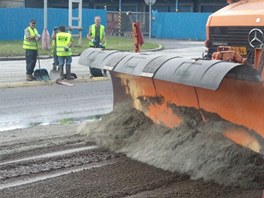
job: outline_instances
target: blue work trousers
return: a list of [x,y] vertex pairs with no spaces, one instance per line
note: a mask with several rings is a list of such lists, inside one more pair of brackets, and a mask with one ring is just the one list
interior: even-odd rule
[[59,67],[60,66],[64,66],[64,65],[66,61],[66,66],[70,66],[72,62],[72,56],[58,56]]
[[37,52],[38,54],[37,50],[34,50],[26,49],[25,53],[26,63],[26,74],[32,74],[34,71],[37,59]]

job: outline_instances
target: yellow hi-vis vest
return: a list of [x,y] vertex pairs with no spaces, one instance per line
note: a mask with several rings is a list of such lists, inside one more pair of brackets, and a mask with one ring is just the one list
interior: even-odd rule
[[52,48],[51,46],[52,52],[53,55],[57,55],[56,50],[55,40],[52,40],[52,46],[51,44]]
[[[56,50],[57,52],[57,56],[71,56],[72,54],[71,48],[69,48],[68,47],[69,42],[70,44],[71,38],[71,34],[64,32],[60,32],[56,34],[56,42],[57,46]],[[68,48],[68,50],[69,51],[65,51],[65,48]]]
[[[38,50],[37,49],[36,41],[34,40],[30,40],[26,39],[26,35],[24,35],[23,48],[24,49]],[[32,29],[31,27],[27,27],[28,31],[29,29],[30,36],[37,36],[38,34],[38,32],[36,28]]]
[[[91,24],[91,37],[94,38],[95,38],[96,32],[96,27],[94,23],[92,26]],[[102,25],[100,25],[100,41],[102,41],[104,35],[105,27]],[[95,44],[91,41],[89,41],[89,45],[93,47],[94,45]]]

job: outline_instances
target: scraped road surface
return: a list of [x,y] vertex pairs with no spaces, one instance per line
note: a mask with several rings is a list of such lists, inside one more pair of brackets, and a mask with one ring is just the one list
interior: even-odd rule
[[204,182],[201,180],[191,180],[188,176],[159,169],[130,159],[121,154],[113,153],[90,142],[84,142],[84,136],[76,131],[77,125],[73,124],[70,125],[60,125],[40,126],[24,129],[20,129],[1,132],[0,147],[0,198],[8,198],[12,197],[21,198],[37,198],[41,197],[64,198],[75,198],[126,197],[133,198],[152,197],[159,198],[168,197],[191,198],[189,197],[232,198],[257,198],[261,197],[262,191],[219,185],[212,182]]

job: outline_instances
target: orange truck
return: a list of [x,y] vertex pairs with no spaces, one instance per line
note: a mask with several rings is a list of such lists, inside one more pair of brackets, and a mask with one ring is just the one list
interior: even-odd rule
[[156,55],[122,52],[114,50],[86,49],[80,57],[79,63],[91,67],[95,67],[108,70],[111,76],[114,95],[114,107],[122,104],[129,105],[141,111],[155,123],[171,128],[178,127],[188,118],[200,117],[202,122],[217,119],[227,124],[218,131],[225,137],[242,146],[250,149],[257,153],[264,154],[264,93],[263,70],[264,60],[263,43],[264,21],[264,0],[242,0],[240,1],[228,1],[229,5],[214,13],[208,19],[206,30],[207,35],[206,45],[209,51],[205,57],[198,59],[183,58],[176,55],[160,54]]
[[264,2],[261,0],[247,0],[235,1],[228,0],[229,5],[223,8],[211,15],[208,19],[206,28],[206,32],[207,38],[205,44],[208,49],[208,54],[205,56],[208,58],[225,60],[229,61],[238,62],[252,66],[262,72],[263,68],[263,64],[259,64],[261,59],[262,47],[264,43]]

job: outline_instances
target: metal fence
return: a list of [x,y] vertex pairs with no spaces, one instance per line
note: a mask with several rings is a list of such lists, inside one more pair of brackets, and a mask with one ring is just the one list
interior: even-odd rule
[[[207,19],[210,13],[176,13],[152,12],[152,29],[151,33],[152,37],[159,38],[183,39],[198,40],[205,40],[205,28]],[[83,26],[82,36],[85,37],[89,27],[94,21],[94,16],[98,15],[101,16],[102,23],[106,28],[107,35],[120,36],[127,36],[132,37],[132,21],[139,21],[141,26],[141,30],[144,36],[149,35],[149,12],[133,12],[129,15],[125,12],[114,12],[103,10],[87,9],[83,9],[83,23],[82,28]],[[44,25],[43,22],[43,9],[13,8],[0,8],[0,30],[3,34],[0,34],[0,40],[23,40],[24,29],[28,26],[29,21],[33,18],[37,20],[37,27],[39,31],[43,30]],[[48,8],[48,30],[51,34],[53,27],[63,24],[68,25],[68,9],[62,9]]]
[[[177,39],[186,40],[205,40],[206,27],[206,23],[208,18],[211,13],[183,13],[161,12],[153,11],[152,14],[151,26],[152,26],[151,32],[151,36],[157,38]],[[144,36],[149,35],[149,12],[131,12],[129,16],[127,12],[115,12],[107,11],[107,22],[106,31],[107,35],[120,36],[125,36],[132,37],[132,21],[140,21],[141,30]]]
[[141,30],[144,35],[148,34],[149,20],[149,16],[148,12],[129,12],[131,13],[125,12],[116,12],[108,11],[107,14],[107,22],[106,33],[107,35],[118,36],[125,36],[132,37],[132,22],[136,21],[140,21]]
[[[0,40],[23,40],[24,30],[29,24],[29,20],[33,19],[37,20],[37,28],[40,34],[44,27],[43,19],[44,13],[44,9],[32,8],[0,8],[0,25],[1,23],[0,30],[1,34],[0,35]],[[54,27],[60,25],[68,25],[68,9],[48,8],[48,19],[47,30],[51,33]],[[107,15],[105,10],[83,9],[82,17],[83,37],[86,37],[87,32],[90,25],[94,23],[94,16],[101,15],[102,24],[106,26],[106,15]],[[74,9],[73,11],[75,17],[78,10]]]
[[207,20],[211,13],[171,13],[157,12],[153,12],[152,15],[152,36],[156,38],[178,39],[183,40],[205,40],[206,36],[206,26]]

